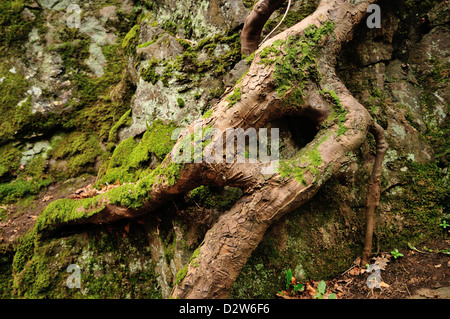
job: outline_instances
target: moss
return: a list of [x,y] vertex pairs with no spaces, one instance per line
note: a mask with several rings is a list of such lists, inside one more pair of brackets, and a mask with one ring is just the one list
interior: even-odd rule
[[53,171],[55,177],[61,174],[66,174],[71,177],[79,176],[80,174],[85,173],[94,172],[93,164],[94,165],[98,157],[103,154],[103,152],[96,136],[81,132],[73,132],[58,141],[55,141],[53,149],[49,150],[48,155],[52,157],[56,160],[63,160],[67,161],[67,172],[63,172]]
[[28,2],[24,0],[15,0],[13,1],[7,0],[0,2],[0,34],[3,35],[0,41],[0,52],[12,50],[10,49],[18,50],[23,43],[28,39],[28,35],[34,26],[40,23],[40,10],[31,9],[36,18],[34,21],[28,21],[22,18],[22,12]]
[[164,124],[161,120],[157,120],[153,122],[151,127],[145,133],[141,142],[141,145],[145,146],[153,153],[158,157],[162,159],[171,151],[176,142],[175,140],[172,140],[172,132],[177,128],[176,124],[172,122],[168,124]]
[[121,45],[123,49],[124,49],[129,53],[133,53],[137,45],[139,38],[140,29],[140,25],[134,25],[124,38]]
[[140,76],[141,76],[143,80],[151,83],[154,85],[159,80],[160,76],[156,73],[155,68],[159,65],[159,61],[155,59],[153,59],[148,62],[148,66],[145,69],[141,70]]
[[89,38],[85,35],[76,33],[68,41],[58,45],[55,49],[59,54],[63,60],[68,73],[72,71],[83,67],[83,63],[89,56],[89,49],[91,42]]
[[229,108],[233,107],[237,102],[241,100],[241,88],[240,86],[236,88],[235,89],[231,95],[227,97],[227,101],[229,102],[228,107]]
[[145,48],[156,42],[156,40],[150,40],[152,41],[148,41],[144,43],[138,45],[137,48]]
[[155,120],[147,130],[138,144],[132,136],[125,140],[116,147],[109,161],[104,164],[104,168],[101,172],[99,181],[96,183],[97,187],[106,183],[112,184],[118,181],[122,183],[127,182],[136,182],[142,176],[149,174],[148,167],[151,160],[151,154],[154,154],[158,159],[162,160],[172,149],[176,141],[172,139],[172,133],[177,127],[175,123],[164,124],[161,120]]
[[280,251],[275,248],[275,242],[272,238],[268,238],[259,244],[245,264],[239,276],[233,285],[228,298],[235,299],[270,299],[274,298],[276,293],[280,290],[281,285],[285,280],[285,276],[282,275],[284,266],[280,258]]
[[182,268],[178,271],[176,276],[175,283],[177,286],[183,280],[186,275],[187,274],[189,265],[191,265],[194,267],[196,267],[196,261],[198,258],[200,252],[200,248],[197,248],[193,253],[190,258],[189,262]]
[[35,245],[35,234],[32,232],[30,232],[18,240],[18,246],[15,253],[12,264],[13,269],[14,273],[18,273],[22,271],[24,267],[26,262],[32,257],[34,251]]
[[211,116],[213,112],[213,110],[211,109],[207,111],[203,114],[202,118],[204,119],[208,119],[207,118],[211,117]]
[[0,299],[12,299],[12,266],[13,252],[5,250],[0,249]]
[[185,104],[184,100],[180,97],[178,98],[177,99],[177,103],[178,107],[182,108],[186,105]]
[[51,231],[54,227],[60,224],[64,224],[88,218],[102,211],[107,204],[137,209],[144,205],[144,200],[149,200],[149,193],[154,185],[164,183],[170,186],[174,185],[180,176],[180,172],[183,166],[180,164],[170,163],[165,166],[161,165],[133,184],[125,184],[110,190],[106,193],[90,198],[80,200],[66,199],[61,199],[50,203],[38,218],[35,225],[35,231],[42,232]]
[[[401,170],[399,178],[402,182],[401,188],[401,192],[395,194],[395,198],[388,194],[381,201],[387,201],[395,215],[401,216],[402,220],[401,225],[395,222],[389,223],[379,223],[375,233],[377,245],[382,249],[388,249],[395,246],[402,247],[407,247],[407,241],[416,244],[431,238],[437,238],[442,233],[439,228],[439,224],[449,210],[448,197],[450,193],[450,189],[447,176],[438,165],[438,161],[430,163],[421,164],[407,160],[402,162],[401,158],[398,163],[402,167],[406,167],[408,170]],[[385,219],[389,219],[389,213],[386,213]]]
[[287,160],[283,160],[279,162],[279,167],[278,171],[282,178],[294,178],[300,183],[306,186],[307,185],[307,181],[305,177],[305,173],[309,171],[311,173],[316,176],[316,180],[319,176],[320,172],[318,168],[322,163],[322,158],[320,153],[318,150],[319,145],[327,139],[329,135],[326,135],[321,141],[312,148],[307,146],[301,150],[292,158]]
[[125,112],[119,120],[112,127],[109,132],[108,137],[108,141],[112,143],[114,143],[118,142],[118,132],[121,127],[126,126],[130,126],[131,124],[131,119],[130,115],[132,110],[130,108],[129,110]]
[[[288,28],[296,24],[311,14],[316,10],[317,6],[317,2],[313,0],[307,0],[302,2],[301,6],[297,9],[293,7],[290,9],[281,25],[280,24],[279,30],[281,31],[286,28]],[[286,10],[287,6],[287,2],[280,6],[278,10],[280,14],[274,19],[268,20],[264,26],[263,32],[269,32],[274,29],[276,25],[278,25]]]
[[251,9],[252,9],[254,5],[257,1],[255,0],[244,0],[242,1],[245,7]]
[[[97,298],[161,298],[157,282],[158,276],[155,272],[155,264],[151,261],[151,255],[145,235],[136,227],[129,232],[130,239],[101,230],[92,231],[64,238],[43,240],[31,237],[29,241],[21,242],[17,249],[15,260],[27,254],[21,264],[14,263],[13,282],[11,295],[15,298],[48,298],[52,299]],[[67,281],[70,274],[66,271],[69,264],[75,264],[80,267],[80,277],[81,289],[71,289],[67,287]],[[117,227],[111,226],[118,231]],[[32,244],[27,246],[27,242]]]
[[18,179],[10,183],[0,184],[0,201],[3,203],[13,203],[30,195],[35,195],[39,193],[41,189],[51,184],[52,180],[47,178],[40,179],[32,179],[30,180]]
[[29,132],[33,117],[31,111],[31,105],[30,98],[24,100],[27,91],[29,87],[27,80],[18,72],[14,73],[10,72],[8,66],[0,66],[0,77],[2,80],[0,84],[0,111],[2,114],[2,121],[0,124],[0,145],[12,139],[18,134],[22,135]]
[[36,222],[34,229],[37,232],[49,231],[53,229],[55,225],[67,223],[73,221],[85,219],[94,215],[104,209],[105,195],[80,200],[64,199],[59,199],[49,204],[39,216]]
[[[329,21],[319,28],[313,25],[306,28],[304,35],[296,38],[291,36],[284,41],[278,41],[270,47],[266,47],[260,54],[261,59],[259,63],[266,64],[275,64],[274,78],[276,85],[276,89],[278,96],[284,100],[285,104],[291,107],[300,107],[303,103],[304,95],[303,88],[307,81],[319,82],[321,75],[317,68],[316,56],[321,48],[319,44],[324,38],[332,33],[334,29],[334,24]],[[282,49],[285,54],[279,54]]]
[[333,119],[338,122],[337,123],[338,127],[337,136],[343,135],[348,129],[344,124],[346,120],[347,111],[343,106],[341,103],[339,98],[335,92],[336,91],[333,91],[325,90],[320,92],[326,99],[330,100],[331,103],[333,107],[333,112],[329,120]]
[[224,210],[231,208],[234,204],[242,195],[242,191],[238,188],[231,187],[223,188],[207,186],[201,186],[194,189],[188,194],[187,198],[187,202],[193,202],[202,207],[208,208],[212,208]]
[[0,147],[0,154],[3,154],[0,158],[0,180],[7,180],[12,177],[16,175],[19,168],[19,162],[22,155],[21,151],[17,148],[12,145],[14,144],[8,144]]

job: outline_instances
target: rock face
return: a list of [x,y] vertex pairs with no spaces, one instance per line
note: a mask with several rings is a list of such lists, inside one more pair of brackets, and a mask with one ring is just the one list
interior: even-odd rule
[[[53,238],[37,242],[25,236],[21,244],[12,243],[4,234],[13,232],[20,218],[38,215],[46,206],[50,197],[69,198],[74,191],[69,187],[85,180],[93,182],[123,164],[122,153],[128,153],[127,144],[135,145],[156,121],[185,126],[204,114],[224,92],[244,74],[248,66],[240,57],[239,29],[249,12],[243,1],[164,0],[154,2],[40,0],[19,10],[18,14],[32,24],[25,38],[0,59],[0,91],[10,92],[6,85],[16,88],[18,96],[8,96],[9,109],[25,110],[24,118],[13,112],[17,126],[0,137],[0,240],[6,249],[0,251],[0,297],[103,298],[167,298],[177,280],[177,274],[189,260],[213,221],[204,218],[206,212],[217,217],[233,203],[235,190],[210,188],[201,188],[148,216],[95,229],[69,230]],[[444,3],[412,9],[402,7],[398,1],[382,1],[383,23],[381,29],[369,29],[361,25],[338,59],[339,75],[353,94],[385,129],[390,148],[383,164],[381,204],[377,212],[376,249],[385,250],[436,235],[439,222],[449,218],[446,200],[448,177],[449,26]],[[361,252],[363,242],[365,194],[374,153],[374,145],[370,136],[358,153],[348,155],[348,165],[307,204],[288,215],[271,228],[244,268],[230,295],[239,298],[272,298],[284,283],[283,273],[290,268],[298,280],[310,278],[321,279],[343,272]],[[292,124],[278,123],[283,130],[282,154],[288,155],[299,150],[290,137],[292,126],[299,126],[295,120]],[[82,270],[81,289],[69,289],[64,285],[68,277],[67,266],[77,264]],[[68,7],[76,3],[82,11],[80,28],[67,28]],[[150,168],[127,172],[131,174],[148,174],[159,159],[153,154],[144,159]],[[130,177],[111,174],[114,178],[110,184]],[[183,213],[196,221],[188,223],[181,217]],[[418,17],[419,13],[428,20],[425,26]],[[311,1],[302,1],[295,6],[309,5]],[[15,232],[23,236],[26,231],[18,228]],[[7,121],[2,121],[0,128],[5,130]]]

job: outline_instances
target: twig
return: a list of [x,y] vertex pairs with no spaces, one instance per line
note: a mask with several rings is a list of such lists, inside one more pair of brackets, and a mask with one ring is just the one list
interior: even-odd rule
[[285,13],[281,20],[275,28],[262,40],[264,41],[261,41],[261,44],[265,42],[271,35],[282,23],[286,17],[289,11],[291,4],[291,0],[289,0],[287,8]]

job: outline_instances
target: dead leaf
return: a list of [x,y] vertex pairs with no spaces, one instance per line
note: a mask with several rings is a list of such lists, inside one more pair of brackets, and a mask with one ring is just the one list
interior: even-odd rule
[[310,284],[309,282],[305,284],[305,292],[307,292],[313,299],[317,292],[317,291],[311,284],[311,282]]
[[380,282],[380,287],[383,288],[388,288],[391,286],[383,281]]
[[361,266],[361,258],[359,257],[357,257],[353,263],[354,264],[357,266]]
[[130,223],[129,223],[124,227],[127,234],[129,233],[130,225]]
[[433,266],[436,268],[440,268],[442,265],[442,264],[438,264]]
[[385,257],[376,257],[372,260],[374,260],[374,264],[378,265],[381,268],[379,269],[385,270],[385,266],[386,268],[388,261],[389,263],[389,259]]
[[52,198],[53,200],[53,196],[51,195],[47,195],[49,196],[45,196],[42,200],[42,202],[47,202],[51,200]]
[[361,268],[357,267],[355,267],[349,271],[349,274],[352,276],[359,276],[362,272],[361,273]]

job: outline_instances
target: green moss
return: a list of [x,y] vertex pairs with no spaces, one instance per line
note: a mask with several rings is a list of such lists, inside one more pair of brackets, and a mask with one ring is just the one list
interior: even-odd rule
[[15,1],[5,0],[0,3],[0,32],[3,36],[0,40],[0,52],[4,52],[13,49],[19,49],[22,44],[28,39],[28,35],[34,26],[40,23],[40,10],[31,9],[36,18],[34,21],[28,21],[24,19],[21,14],[27,3],[25,0],[13,0]]
[[60,199],[50,203],[37,219],[34,230],[40,232],[51,230],[56,225],[67,223],[73,221],[85,219],[94,215],[104,209],[105,195],[101,195],[96,197],[79,200],[65,199]]
[[15,253],[12,264],[13,269],[14,273],[18,273],[22,271],[24,267],[26,262],[32,257],[35,245],[35,235],[33,232],[29,232],[18,240],[18,246]]
[[161,160],[171,151],[176,141],[172,140],[172,132],[178,127],[172,122],[166,125],[160,120],[155,120],[147,130],[138,144],[132,136],[125,140],[116,147],[109,161],[104,164],[104,168],[101,172],[99,181],[96,183],[97,187],[106,183],[112,184],[118,181],[122,183],[127,182],[135,182],[141,177],[149,173],[148,169],[151,159],[151,153]]
[[42,232],[51,230],[58,225],[88,218],[102,211],[107,204],[137,209],[143,206],[144,200],[148,200],[149,193],[154,185],[164,183],[170,186],[174,185],[180,176],[180,172],[183,166],[180,164],[170,163],[166,165],[163,163],[154,170],[148,173],[142,178],[134,184],[125,184],[110,190],[106,193],[90,198],[80,200],[64,199],[51,202],[37,220],[35,226],[36,232]]
[[[313,0],[307,0],[302,2],[301,6],[297,9],[291,7],[284,20],[278,29],[281,31],[286,28],[288,28],[296,24],[311,14],[316,10],[317,6],[317,2]],[[278,25],[286,10],[287,2],[286,2],[277,10],[280,14],[274,19],[268,20],[264,26],[263,32],[269,32],[274,29],[276,25]]]
[[211,117],[211,116],[213,112],[213,110],[211,109],[207,111],[203,114],[202,118],[204,119],[208,119],[207,118]]
[[2,121],[0,124],[0,144],[12,139],[18,134],[22,134],[29,133],[30,127],[31,126],[33,117],[31,111],[31,105],[30,98],[24,100],[26,92],[29,87],[27,80],[18,72],[14,73],[10,72],[8,67],[4,66],[0,66],[0,88],[0,111],[2,114]]
[[[327,22],[319,28],[313,25],[306,28],[304,35],[299,37],[289,37],[284,41],[277,41],[272,46],[264,48],[260,55],[261,58],[260,63],[265,64],[275,64],[274,78],[276,85],[276,89],[278,96],[284,100],[285,104],[291,107],[300,107],[303,103],[304,95],[303,88],[307,81],[319,82],[321,75],[317,68],[316,56],[321,48],[319,44],[324,38],[332,33],[335,25],[331,22]],[[286,54],[280,54],[281,50]]]
[[149,150],[161,159],[163,159],[172,149],[176,142],[175,140],[172,140],[172,132],[177,128],[176,124],[172,122],[168,124],[164,124],[161,120],[157,120],[153,122],[151,127],[147,130],[142,139],[141,144],[147,146]]
[[[57,160],[63,160],[67,161],[67,170],[66,174],[71,177],[78,176],[83,173],[95,172],[93,166],[96,162],[97,158],[103,154],[103,152],[96,136],[81,132],[73,132],[58,141],[55,141],[53,149],[49,150],[48,155]],[[64,172],[53,171],[55,177]]]
[[188,268],[190,264],[194,267],[196,267],[196,263],[200,252],[200,247],[196,249],[191,256],[189,262],[182,268],[178,271],[176,276],[175,283],[177,286],[183,280],[186,275],[188,271]]
[[137,46],[137,48],[145,48],[156,42],[156,40],[150,40],[152,41],[148,41]]
[[24,198],[31,195],[35,195],[39,193],[41,189],[51,184],[51,179],[44,178],[42,179],[32,179],[30,180],[18,179],[10,183],[0,184],[0,202],[5,203],[13,203],[20,199]]
[[377,244],[383,249],[393,247],[407,247],[407,241],[414,244],[419,243],[431,238],[438,238],[441,234],[441,229],[439,229],[439,224],[448,214],[449,208],[448,198],[450,194],[450,187],[448,181],[448,177],[438,165],[439,161],[423,164],[399,159],[396,165],[400,165],[408,169],[399,171],[402,184],[395,196],[388,194],[382,200],[388,202],[392,212],[395,212],[402,217],[402,224],[394,223],[382,224],[378,224],[376,232]]
[[227,101],[229,102],[228,107],[229,108],[233,107],[237,102],[241,100],[241,87],[239,86],[238,88],[237,86],[231,95],[227,97]]
[[242,195],[242,191],[238,188],[231,187],[223,188],[214,187],[208,186],[201,186],[194,189],[188,194],[187,199],[189,203],[193,202],[202,207],[208,208],[212,208],[224,210],[231,208],[234,204]]
[[[157,282],[158,276],[155,272],[155,264],[151,261],[151,255],[145,235],[136,228],[132,228],[127,238],[101,230],[90,231],[68,237],[55,239],[39,239],[31,234],[30,239],[21,241],[16,250],[13,277],[13,283],[11,289],[11,296],[15,298],[83,299],[90,298],[161,298]],[[80,279],[81,289],[72,289],[67,287],[67,281],[71,274],[66,271],[69,264],[74,264],[80,267]]]
[[309,171],[318,178],[320,173],[318,168],[322,163],[322,158],[320,153],[318,150],[319,145],[327,139],[329,135],[326,135],[319,143],[315,145],[312,149],[308,146],[299,151],[293,158],[287,160],[283,160],[279,162],[279,167],[278,171],[282,178],[294,178],[300,183],[306,186],[307,185],[307,181],[305,177],[305,173]]
[[140,27],[140,25],[134,25],[124,38],[121,45],[123,49],[130,53],[134,52],[135,49],[139,39]]
[[339,98],[335,92],[336,91],[323,90],[325,91],[320,91],[320,92],[324,97],[330,101],[333,107],[333,112],[330,118],[336,121],[337,121],[338,127],[337,136],[343,135],[348,129],[344,124],[346,120],[347,111],[343,106],[341,103]]
[[154,85],[159,80],[160,76],[156,73],[155,68],[159,65],[159,61],[155,59],[153,59],[148,62],[148,66],[145,69],[141,70],[140,77],[141,75],[142,79],[153,84]]
[[0,250],[0,299],[12,299],[12,266],[13,252],[1,249]]
[[22,155],[21,151],[17,148],[10,144],[0,147],[0,154],[3,154],[0,158],[0,180],[5,180],[17,174],[16,172],[19,168],[19,162]]
[[77,32],[68,41],[58,45],[55,49],[59,54],[63,60],[68,73],[73,70],[83,67],[83,62],[90,56],[89,49],[91,42],[87,36]]
[[185,103],[183,99],[179,97],[178,99],[177,97],[177,103],[178,107],[183,108],[185,105]]
[[129,109],[129,110],[125,112],[119,120],[112,127],[109,132],[108,137],[108,141],[114,143],[118,142],[118,132],[121,127],[126,126],[130,126],[131,124],[131,119],[130,115],[131,113],[131,109]]

